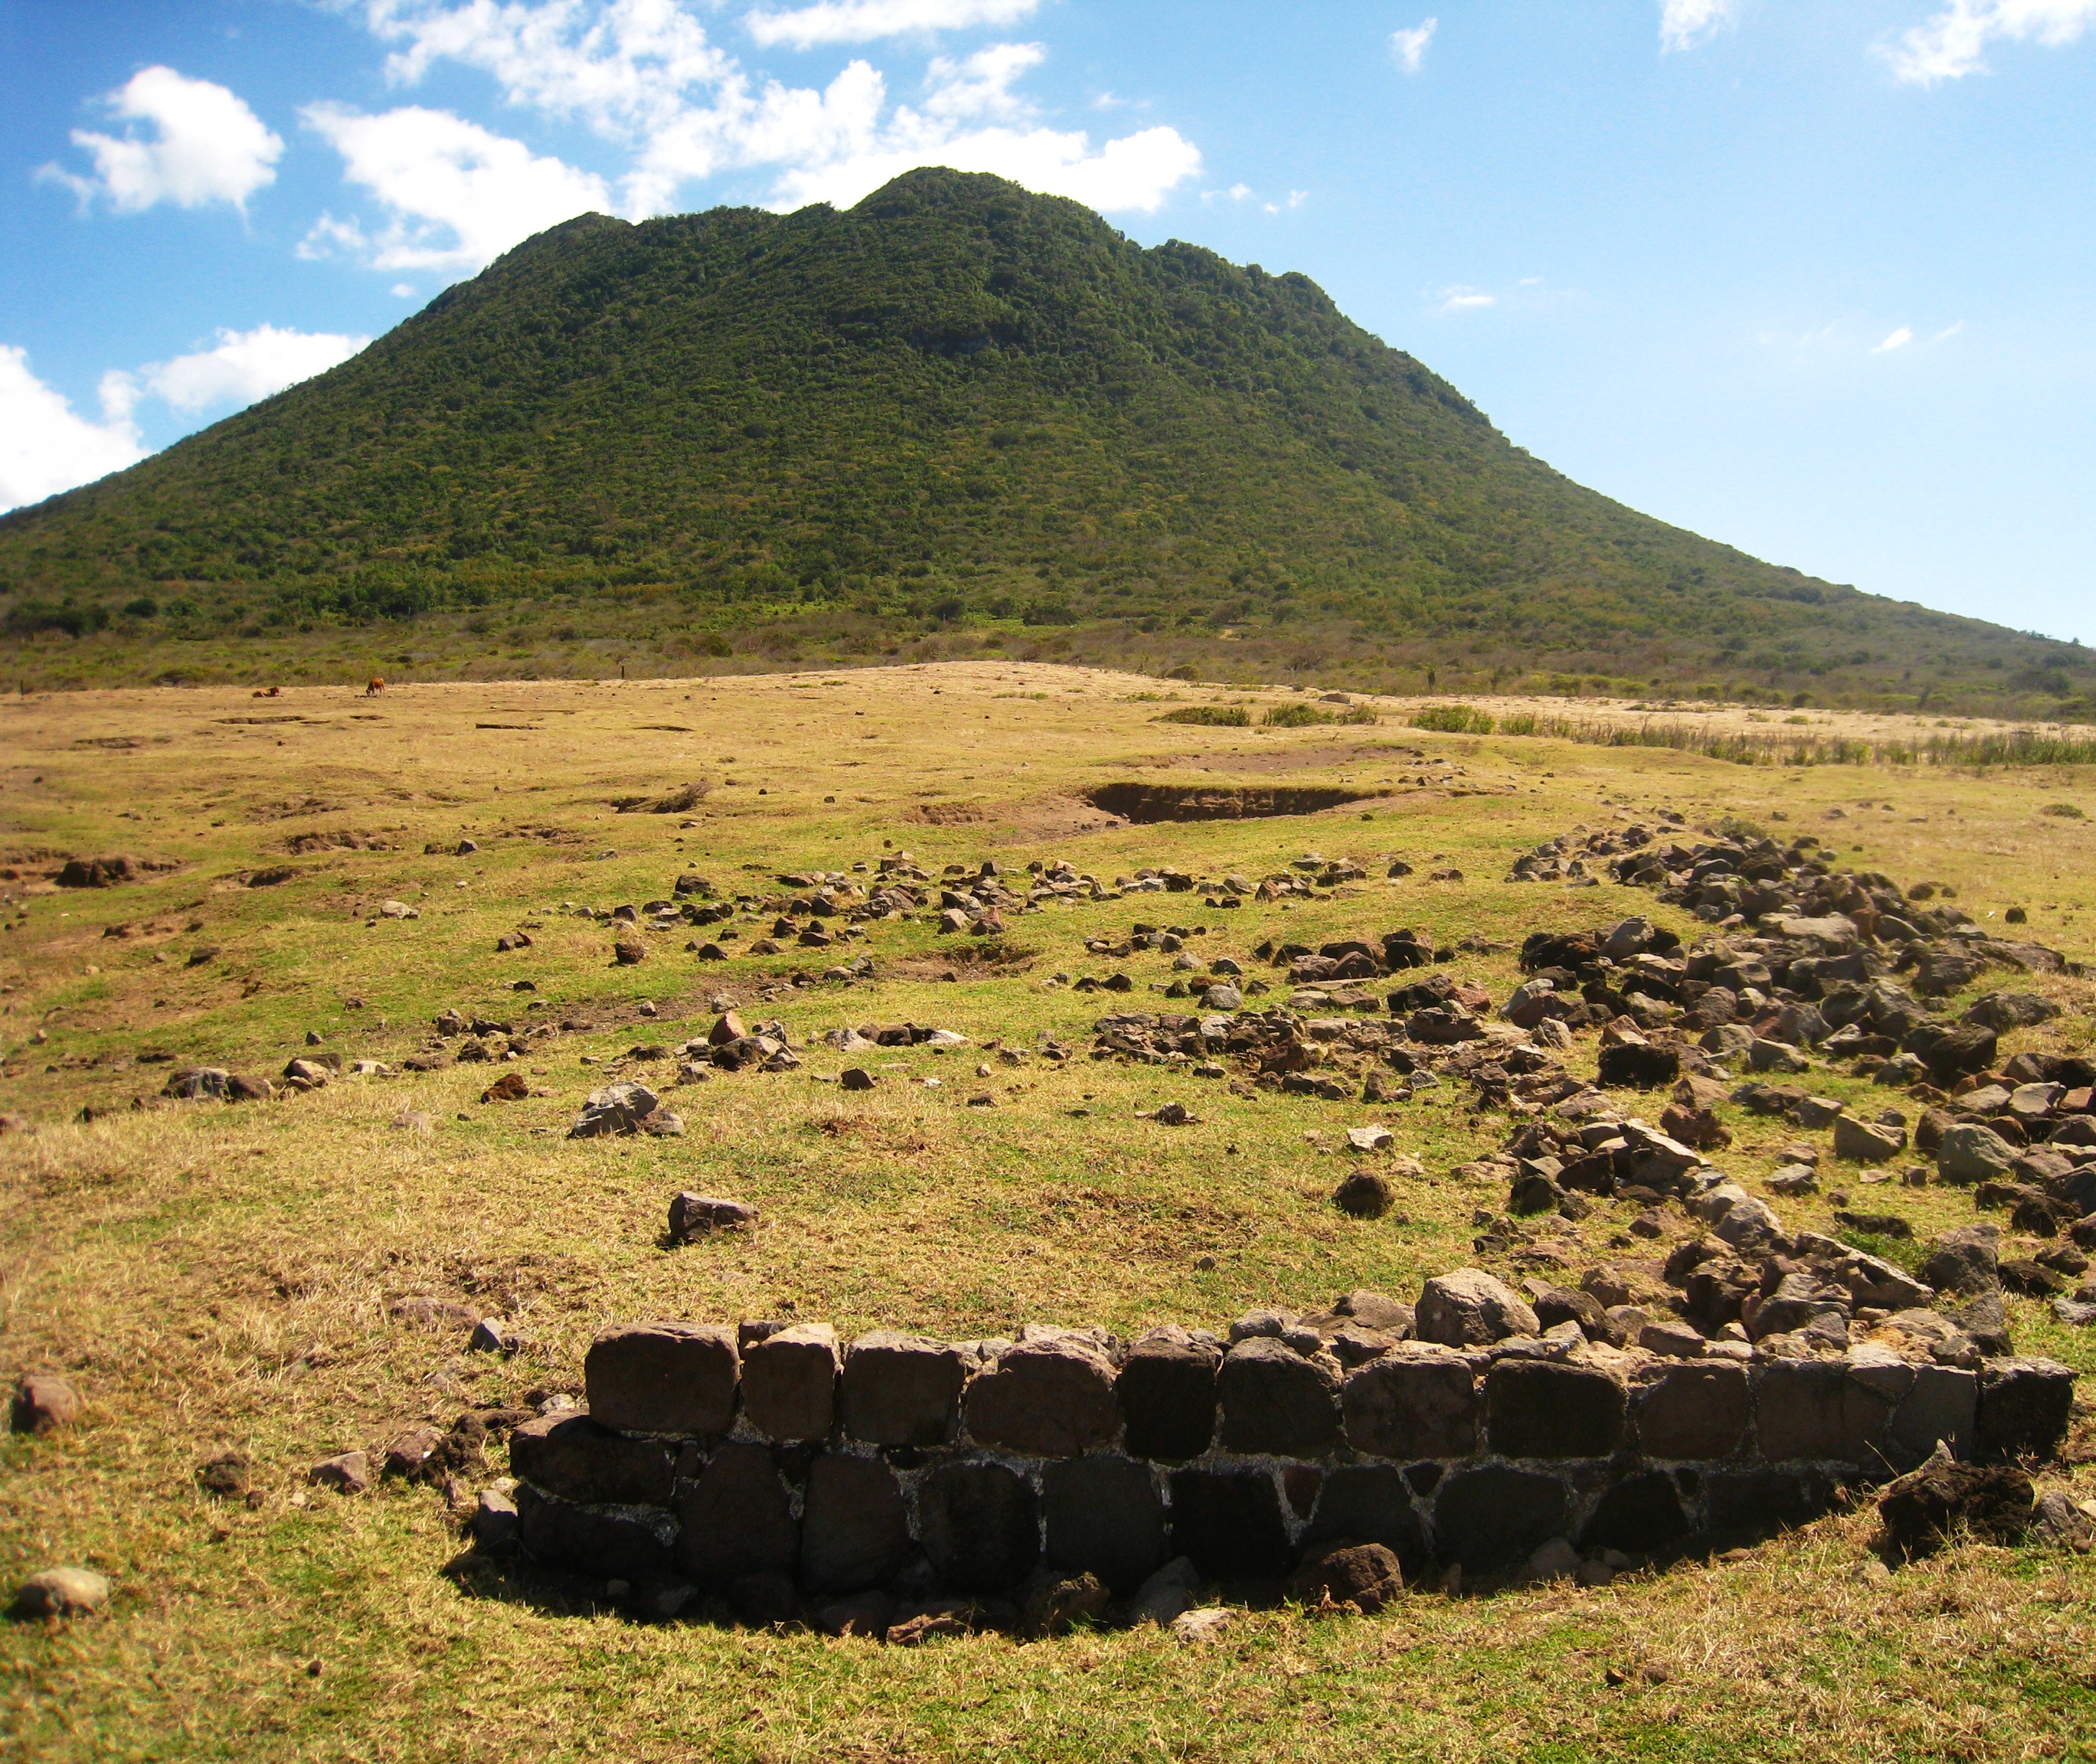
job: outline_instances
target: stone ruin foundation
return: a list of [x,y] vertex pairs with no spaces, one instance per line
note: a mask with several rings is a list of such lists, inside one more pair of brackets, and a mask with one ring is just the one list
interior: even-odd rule
[[1851,1488],[1914,1467],[1943,1444],[1955,1458],[1991,1462],[2051,1456],[2068,1426],[2074,1375],[2049,1360],[2000,1357],[1973,1368],[1902,1360],[1873,1347],[1814,1357],[1767,1357],[1753,1349],[1679,1359],[1587,1343],[1572,1330],[1459,1345],[1412,1339],[1413,1308],[1359,1294],[1311,1331],[1256,1312],[1222,1338],[1170,1326],[1124,1343],[1098,1330],[1028,1327],[1018,1342],[954,1343],[879,1330],[842,1346],[827,1324],[644,1322],[600,1335],[586,1357],[587,1409],[543,1414],[513,1434],[515,1525],[525,1552],[543,1567],[634,1586],[682,1586],[727,1597],[746,1616],[788,1617],[878,1588],[904,1598],[1011,1599],[1051,1577],[1090,1575],[1120,1600],[1179,1557],[1209,1582],[1274,1584],[1338,1544],[1382,1544],[1413,1580],[1455,1567],[1472,1583],[1519,1573],[1540,1547],[1658,1561],[1810,1520]]

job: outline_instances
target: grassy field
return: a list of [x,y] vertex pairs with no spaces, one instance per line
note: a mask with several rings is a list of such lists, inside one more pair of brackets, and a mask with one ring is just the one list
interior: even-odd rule
[[[0,1735],[11,1755],[39,1758],[616,1759],[2068,1757],[2096,1750],[2090,1561],[1968,1543],[1891,1578],[1867,1575],[1867,1507],[1730,1558],[1618,1581],[1456,1600],[1421,1591],[1373,1620],[1247,1611],[1208,1647],[1148,1633],[958,1640],[914,1651],[688,1623],[644,1626],[514,1566],[468,1558],[441,1492],[395,1487],[347,1500],[306,1487],[308,1464],[421,1421],[579,1381],[583,1347],[614,1321],[784,1315],[972,1338],[1036,1321],[1220,1325],[1254,1304],[1311,1308],[1354,1286],[1412,1296],[1421,1276],[1471,1262],[1472,1214],[1505,1196],[1447,1174],[1505,1134],[1455,1083],[1386,1107],[1230,1090],[1185,1072],[1090,1062],[1090,1023],[1111,1008],[1155,1006],[1169,958],[1085,951],[1134,922],[1210,925],[1189,948],[1249,959],[1253,944],[1417,927],[1501,999],[1521,937],[1646,913],[1692,930],[1644,891],[1503,884],[1512,857],[1556,832],[1675,810],[1816,833],[1854,866],[1949,884],[1976,919],[2024,908],[2033,937],[2096,959],[2096,823],[2047,810],[2096,807],[2096,772],[1740,767],[1675,752],[1416,731],[1391,704],[1378,726],[1207,728],[1159,723],[1158,682],[1106,672],[988,663],[701,681],[465,683],[390,691],[131,691],[0,700],[9,928],[0,935],[0,1109],[28,1125],[0,1133],[0,1369],[63,1370],[89,1401],[77,1429],[0,1445],[0,1576],[84,1562],[117,1584],[107,1616],[63,1629],[0,1627]],[[861,944],[702,965],[683,946],[707,932],[643,932],[647,960],[614,967],[610,926],[575,912],[664,898],[689,863],[731,894],[907,849],[924,868],[1065,858],[1107,881],[1156,864],[1260,877],[1312,849],[1370,872],[1325,898],[1212,913],[1194,896],[1146,894],[1013,917],[1001,967],[954,963],[928,918],[873,924]],[[717,994],[789,1026],[806,1067],[676,1088],[683,1139],[566,1142],[576,1107],[631,1047],[704,1033]],[[187,1063],[271,1076],[308,1046],[400,1066],[442,1009],[592,1027],[544,1037],[522,1064],[349,1078],[273,1102],[129,1109]],[[1107,827],[1076,792],[1122,782],[1347,784],[1390,795],[1315,816]],[[1386,1220],[1355,1222],[1330,1206],[1347,1127],[1378,1120],[1424,1165]],[[862,1095],[815,1081],[850,1062],[812,1040],[834,1026],[908,1020],[958,1029],[972,1046],[865,1056],[889,1081]],[[756,1234],[666,1249],[664,1209],[679,1188],[736,1195],[764,1211]],[[418,1295],[509,1317],[532,1345],[498,1361],[389,1308]],[[1860,1191],[1928,1233],[1972,1218],[1969,1194],[1937,1187]],[[2096,1033],[2085,983],[2041,980],[2067,1014],[2006,1044],[2086,1049]],[[2096,1342],[2012,1299],[2019,1347],[2096,1370]],[[1796,1129],[1727,1110],[1738,1144],[1717,1160],[1753,1185]],[[171,863],[116,889],[59,891],[41,878],[68,856]],[[687,815],[614,813],[612,801],[705,779],[713,790]],[[252,1465],[246,1501],[205,1494],[196,1466],[230,1449]],[[984,1044],[1029,1048],[1048,1032],[1076,1053],[1008,1068]],[[1605,1202],[1579,1229],[1599,1260],[1630,1209]],[[1833,1229],[1826,1194],[1776,1203],[1787,1222]],[[789,984],[864,950],[874,980]],[[1055,980],[1120,970],[1136,982],[1127,1001]],[[523,1072],[531,1098],[481,1102],[500,1070]],[[1202,1118],[1174,1130],[1136,1113],[1177,1098]],[[1829,1070],[1812,1082],[1836,1097],[1884,1094]]]

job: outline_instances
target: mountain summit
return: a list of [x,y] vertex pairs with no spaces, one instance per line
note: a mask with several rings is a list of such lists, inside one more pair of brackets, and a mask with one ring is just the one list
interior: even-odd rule
[[1507,441],[1455,387],[1349,321],[1308,278],[1235,265],[1187,243],[1140,248],[1081,206],[980,174],[913,170],[848,211],[722,209],[633,224],[589,214],[530,239],[342,365],[214,426],[127,471],[0,519],[0,584],[18,637],[54,627],[145,649],[168,630],[220,639],[418,618],[430,630],[503,603],[582,626],[644,600],[651,627],[718,651],[761,629],[823,651],[880,649],[915,631],[986,626],[1064,634],[1066,651],[1107,657],[1171,637],[1185,653],[1324,658],[1522,675],[1543,666],[1683,683],[1702,676],[1872,696],[2055,670],[2066,692],[2088,653],[1814,581],[1651,519],[1573,483]]

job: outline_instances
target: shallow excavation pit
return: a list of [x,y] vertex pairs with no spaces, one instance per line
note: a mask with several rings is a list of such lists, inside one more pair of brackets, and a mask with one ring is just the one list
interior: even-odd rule
[[1387,797],[1390,792],[1317,786],[1227,786],[1207,784],[1171,785],[1127,782],[1098,786],[1081,792],[1083,798],[1098,809],[1138,823],[1300,816]]

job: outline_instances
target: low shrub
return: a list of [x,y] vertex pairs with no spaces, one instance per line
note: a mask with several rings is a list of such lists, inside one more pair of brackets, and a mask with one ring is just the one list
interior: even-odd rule
[[1496,726],[1494,718],[1488,714],[1465,704],[1428,705],[1418,710],[1411,719],[1412,727],[1446,733],[1486,735],[1492,732]]
[[1207,727],[1241,727],[1248,726],[1251,720],[1247,710],[1242,705],[1189,705],[1162,714],[1153,720],[1161,723]]

